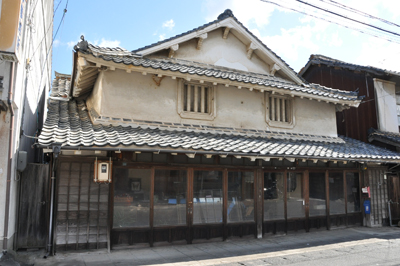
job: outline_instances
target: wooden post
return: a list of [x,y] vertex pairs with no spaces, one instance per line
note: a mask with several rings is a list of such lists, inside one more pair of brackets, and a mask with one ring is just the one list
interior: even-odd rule
[[228,191],[228,170],[225,168],[223,171],[223,227],[223,240],[224,242],[227,238],[227,209]]
[[325,175],[325,181],[326,199],[326,212],[327,230],[330,230],[331,226],[330,225],[330,208],[329,191],[329,172],[330,171],[326,170]]
[[263,236],[263,193],[263,173],[262,169],[257,169],[255,174],[256,185],[257,193],[255,194],[256,198],[256,218],[257,234],[257,238],[262,238]]
[[151,169],[151,176],[150,195],[150,218],[149,216],[150,221],[149,222],[150,226],[150,230],[149,241],[150,247],[153,247],[154,239],[154,229],[153,225],[154,211],[154,181],[155,169],[153,166]]
[[305,216],[306,220],[305,222],[306,232],[309,232],[310,227],[309,222],[309,171],[307,170],[304,171],[303,180],[303,196],[305,203]]
[[287,182],[288,174],[289,174],[287,170],[286,171],[285,169],[283,178],[284,186],[283,196],[284,204],[284,210],[285,228],[285,234],[287,234],[288,230],[287,212]]

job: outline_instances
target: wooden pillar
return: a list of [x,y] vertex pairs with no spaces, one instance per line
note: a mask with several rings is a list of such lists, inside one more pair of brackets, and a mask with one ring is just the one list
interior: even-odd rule
[[[285,170],[284,172],[283,181],[284,191],[283,191],[284,209],[285,229],[285,234],[287,234],[288,230],[287,212],[287,185],[288,187],[287,181],[288,175],[288,171]],[[279,99],[278,100],[279,102]]]
[[327,230],[330,230],[331,226],[330,225],[330,208],[329,191],[329,172],[330,171],[326,170],[325,175],[325,181],[326,199],[326,214]]
[[256,218],[257,234],[257,238],[262,238],[263,236],[263,200],[264,196],[263,189],[264,188],[263,183],[263,173],[262,169],[258,169],[256,170],[256,174],[255,176],[257,193],[255,194],[256,198]]
[[154,229],[153,225],[154,211],[154,181],[155,169],[153,166],[151,169],[151,177],[150,196],[150,218],[149,216],[150,221],[149,222],[150,226],[150,230],[149,241],[150,247],[153,247],[154,239]]
[[224,169],[223,172],[223,226],[222,224],[223,232],[223,240],[224,242],[227,238],[227,210],[228,192],[228,173],[227,169]]
[[309,220],[309,171],[307,170],[305,170],[303,174],[303,196],[305,203],[305,226],[306,232],[309,232],[310,227]]

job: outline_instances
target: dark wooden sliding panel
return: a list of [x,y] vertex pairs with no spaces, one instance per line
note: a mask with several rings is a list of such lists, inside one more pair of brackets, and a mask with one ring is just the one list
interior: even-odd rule
[[97,184],[93,182],[93,163],[83,162],[61,162],[58,168],[57,181],[57,194],[55,238],[56,250],[63,250],[94,249],[107,248],[108,209],[108,203],[109,185],[103,184]]

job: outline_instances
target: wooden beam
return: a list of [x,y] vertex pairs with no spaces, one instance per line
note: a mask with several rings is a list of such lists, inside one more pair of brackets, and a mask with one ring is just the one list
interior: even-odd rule
[[223,39],[227,39],[230,29],[231,28],[227,27],[224,29],[223,35]]
[[253,51],[257,49],[257,47],[252,41],[247,47],[247,55],[248,59],[251,59],[253,52]]
[[270,75],[271,74],[273,77],[275,73],[281,69],[277,64],[274,64],[272,68],[271,69]]
[[168,57],[171,58],[173,57],[175,53],[179,48],[179,44],[174,44],[176,45],[172,45],[169,50],[169,54]]
[[205,40],[208,36],[208,34],[206,33],[203,34],[198,37],[198,40],[196,49],[199,50],[201,49],[204,38]]

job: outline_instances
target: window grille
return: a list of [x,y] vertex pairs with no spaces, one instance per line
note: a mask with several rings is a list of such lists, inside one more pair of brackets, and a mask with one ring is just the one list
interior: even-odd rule
[[294,122],[293,107],[293,99],[289,98],[289,97],[267,94],[266,101],[266,119],[267,123],[271,126],[282,127],[293,127]]
[[216,114],[215,98],[216,94],[215,88],[212,84],[206,83],[202,83],[188,82],[184,80],[180,80],[178,90],[178,101],[177,110],[179,115],[183,118],[203,120],[212,120],[215,118]]
[[200,85],[190,84],[184,84],[183,93],[183,109],[185,112],[204,113],[208,113],[210,112],[209,103],[209,87]]

